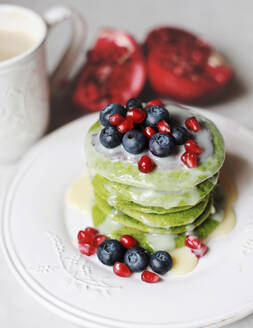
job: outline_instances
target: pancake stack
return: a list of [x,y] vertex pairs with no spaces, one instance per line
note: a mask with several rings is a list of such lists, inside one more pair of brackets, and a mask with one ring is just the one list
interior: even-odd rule
[[99,134],[102,128],[101,124],[97,122],[90,128],[86,140],[86,156],[94,193],[94,203],[92,207],[92,215],[94,226],[98,228],[100,232],[114,239],[119,239],[124,234],[130,235],[137,239],[140,245],[150,251],[161,250],[170,250],[183,246],[186,234],[195,234],[202,240],[217,227],[224,214],[224,193],[218,184],[219,172],[224,161],[225,154],[223,138],[215,125],[209,120],[202,116],[191,113],[180,106],[172,105],[167,105],[166,109],[170,112],[171,124],[183,125],[186,119],[192,116],[196,117],[201,126],[201,133],[197,136],[192,132],[192,138],[198,138],[198,142],[204,150],[196,168],[188,168],[180,162],[180,157],[184,151],[183,146],[179,146],[177,150],[169,159],[152,157],[156,164],[156,169],[148,174],[143,173],[138,170],[138,161],[142,154],[128,156],[121,145],[112,150],[104,148],[99,142]]

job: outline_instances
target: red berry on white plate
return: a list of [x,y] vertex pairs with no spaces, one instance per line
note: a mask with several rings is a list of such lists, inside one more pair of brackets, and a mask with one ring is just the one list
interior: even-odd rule
[[80,230],[78,233],[78,237],[77,235],[78,241],[80,243],[92,243],[94,239],[94,235],[88,231]]
[[145,282],[150,283],[156,283],[160,281],[161,279],[156,273],[146,270],[144,271],[143,271],[141,275],[141,279]]
[[145,137],[149,140],[150,139],[156,134],[156,132],[152,127],[148,126],[146,128],[145,126],[144,133]]
[[120,239],[120,241],[124,247],[128,249],[137,245],[137,243],[136,239],[129,235],[122,235]]
[[202,242],[199,238],[193,235],[187,235],[185,239],[185,246],[191,249],[192,253],[197,257],[199,258],[202,257],[207,254],[208,249],[207,245]]
[[92,234],[94,236],[95,236],[100,232],[98,230],[92,227],[86,227],[85,230],[85,232]]
[[203,151],[199,144],[194,140],[191,139],[187,140],[184,144],[185,150],[188,151],[192,152],[198,155],[200,155]]
[[118,133],[119,132],[123,134],[133,129],[134,125],[132,119],[126,118],[127,119],[123,119],[125,120],[123,121],[118,125],[117,126]]
[[198,249],[201,245],[201,240],[197,237],[193,235],[188,235],[190,234],[186,235],[185,240],[185,246],[186,246],[192,249]]
[[196,118],[196,117],[193,116],[193,117],[188,118],[185,122],[185,126],[186,126],[188,130],[195,132],[201,131],[199,130],[201,129],[199,123]]
[[90,256],[95,254],[96,252],[96,247],[91,243],[86,242],[84,243],[79,243],[79,250],[81,253],[82,254],[87,255],[85,256]]
[[170,133],[171,131],[170,125],[164,120],[162,120],[157,123],[157,127],[159,131],[159,132],[164,133]]
[[134,109],[129,109],[126,114],[126,117],[130,119],[132,119],[133,122],[137,124],[139,124],[143,122],[145,120],[146,116],[146,112],[143,110],[139,108],[132,108]]
[[155,106],[156,105],[160,106],[164,106],[164,103],[160,100],[162,99],[156,98],[158,99],[154,99],[147,103],[146,106],[147,107]]
[[207,245],[206,245],[202,243],[202,245],[199,249],[195,250],[192,250],[192,252],[197,258],[201,258],[201,257],[205,256],[208,251],[208,249]]
[[110,115],[109,120],[110,123],[115,126],[121,124],[119,123],[123,122],[124,118],[121,114],[117,113]]
[[104,241],[107,239],[107,236],[99,234],[100,235],[96,235],[94,239],[94,246],[97,247]]
[[115,262],[113,266],[113,270],[115,274],[121,277],[129,277],[132,273],[128,267],[123,263],[119,262]]
[[150,173],[155,168],[155,164],[151,158],[149,156],[145,155],[143,156],[142,156],[138,163],[139,172],[140,170],[143,173]]
[[189,168],[196,168],[197,166],[197,155],[195,153],[188,151],[186,151],[186,152],[182,154],[181,159],[182,162]]

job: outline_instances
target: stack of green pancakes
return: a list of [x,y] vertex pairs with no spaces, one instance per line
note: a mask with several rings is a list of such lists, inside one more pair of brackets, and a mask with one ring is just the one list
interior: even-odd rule
[[92,216],[94,225],[103,234],[118,240],[122,235],[127,234],[136,238],[140,245],[150,251],[163,250],[170,250],[184,246],[185,237],[187,233],[193,234],[203,239],[215,229],[224,217],[224,194],[221,186],[217,185],[220,170],[224,161],[225,154],[223,138],[214,123],[201,115],[194,115],[184,108],[173,104],[165,106],[170,114],[171,124],[183,126],[186,119],[192,116],[196,117],[201,127],[201,132],[191,132],[191,138],[195,139],[203,150],[196,168],[187,168],[180,160],[181,156],[184,151],[184,146],[178,146],[177,151],[165,158],[155,158],[148,150],[144,152],[156,163],[156,169],[147,174],[140,172],[138,168],[138,161],[143,154],[134,155],[126,153],[121,144],[113,149],[106,149],[99,141],[99,135],[102,128],[100,122],[96,122],[89,130],[86,140],[86,156],[94,193],[94,203],[92,207]]

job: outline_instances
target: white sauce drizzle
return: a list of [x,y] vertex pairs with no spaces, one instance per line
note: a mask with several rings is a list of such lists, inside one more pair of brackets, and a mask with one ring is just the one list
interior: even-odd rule
[[[92,145],[98,153],[102,154],[107,158],[108,158],[112,161],[122,161],[137,164],[141,156],[146,155],[150,156],[153,159],[157,166],[157,170],[164,170],[168,171],[182,168],[183,165],[180,158],[185,151],[184,146],[177,146],[173,154],[166,157],[162,158],[155,156],[148,150],[137,155],[131,154],[126,151],[125,150],[122,144],[112,149],[108,149],[101,144],[99,140],[99,134],[93,134],[91,141]],[[191,132],[191,137],[197,141],[203,150],[202,154],[199,157],[199,162],[200,164],[206,161],[213,153],[213,148],[212,137],[203,120],[199,119],[198,120],[201,126],[201,130],[197,133]],[[185,120],[193,115],[186,110],[181,107],[179,112],[179,106],[167,105],[166,107],[171,114],[171,118],[172,126],[176,124],[177,125],[184,126]],[[204,174],[201,172],[197,169],[191,169],[191,173],[194,171],[196,175]]]
[[113,209],[110,214],[106,217],[103,223],[97,227],[97,228],[101,234],[105,234],[108,235],[112,234],[112,232],[119,229],[123,227],[121,224],[116,221],[113,220],[114,216],[119,213],[118,212],[116,209]]
[[176,235],[170,234],[172,235],[164,234],[145,234],[146,238],[149,244],[155,251],[162,250],[166,250],[170,251],[174,249],[175,247],[175,239]]
[[[170,272],[176,275],[183,275],[192,271],[198,263],[198,259],[191,252],[186,246],[178,249],[172,249],[175,245],[175,235],[146,234],[147,240],[154,249],[159,250],[169,250],[171,255],[173,258],[173,266]],[[212,238],[226,234],[232,231],[236,222],[235,215],[232,206],[237,198],[237,189],[235,184],[230,179],[228,174],[222,174],[221,180],[225,190],[226,196],[226,203],[224,213],[224,218],[219,212],[219,217],[217,216],[218,212],[213,214],[212,218],[216,218],[217,220],[221,221],[217,228],[206,238],[205,242],[208,242]],[[82,178],[76,181],[69,189],[67,193],[66,200],[67,205],[77,208],[83,212],[81,213],[90,213],[90,204],[92,197],[92,190],[87,173],[86,171]],[[118,212],[115,208],[106,218],[105,220],[98,228],[101,233],[110,234],[114,231],[123,227],[121,224],[115,221],[111,220]],[[192,231],[193,226],[189,225],[187,228],[188,232]]]

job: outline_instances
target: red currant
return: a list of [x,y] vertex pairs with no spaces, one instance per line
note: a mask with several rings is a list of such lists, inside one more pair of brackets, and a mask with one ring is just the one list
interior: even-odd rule
[[123,134],[133,129],[134,126],[133,123],[132,119],[126,118],[127,119],[123,119],[125,120],[123,121],[118,125],[117,126],[118,133],[119,132]]
[[200,146],[195,140],[190,139],[188,140],[184,143],[185,150],[188,151],[192,152],[198,155],[199,155],[203,152],[201,147]]
[[155,99],[147,103],[146,107],[149,107],[157,105],[160,106],[164,106],[164,103],[160,100],[162,99],[156,98],[158,99]]
[[132,108],[134,109],[129,109],[126,114],[126,117],[132,119],[133,122],[137,124],[139,124],[143,122],[145,120],[146,116],[146,112],[143,110],[139,108]]
[[136,239],[131,236],[127,235],[122,235],[120,239],[120,241],[124,247],[128,249],[137,245],[137,243]]
[[140,170],[143,173],[149,173],[155,168],[155,164],[149,156],[145,155],[143,156],[142,156],[138,163],[139,172]]
[[159,131],[159,132],[164,133],[169,133],[171,132],[170,125],[164,120],[162,120],[157,123],[157,127]]
[[79,249],[81,253],[87,256],[90,256],[96,253],[96,248],[93,244],[86,242],[84,243],[79,243]]
[[113,125],[119,125],[122,121],[123,123],[124,118],[121,114],[117,113],[110,115],[109,120],[109,122]]
[[108,238],[104,235],[98,235],[96,236],[95,237],[94,242],[94,246],[97,247],[104,241]]
[[193,116],[193,117],[188,118],[185,122],[185,126],[186,126],[188,130],[195,132],[196,132],[200,131],[200,126],[196,118],[196,117]]
[[188,151],[186,151],[186,152],[182,154],[181,159],[184,164],[189,168],[193,168],[197,167],[197,155],[195,153]]
[[144,131],[144,135],[145,135],[147,139],[151,139],[153,136],[154,134],[155,136],[156,132],[152,127],[148,126],[146,127],[145,127]]
[[115,274],[121,277],[129,277],[132,273],[128,267],[123,263],[119,262],[115,262],[113,266],[113,270]]
[[160,281],[161,279],[158,275],[150,271],[146,270],[142,272],[141,277],[142,280],[149,283],[156,283]]

